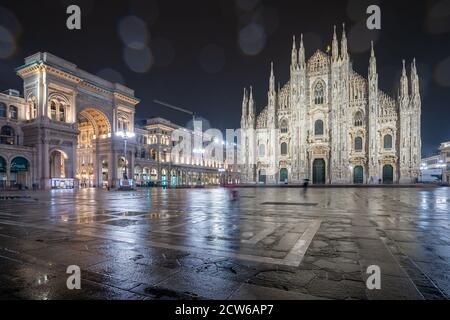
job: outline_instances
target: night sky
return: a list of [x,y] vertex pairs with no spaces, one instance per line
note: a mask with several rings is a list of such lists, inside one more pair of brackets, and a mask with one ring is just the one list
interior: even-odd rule
[[[14,68],[23,64],[24,57],[39,51],[47,51],[72,62],[88,72],[125,84],[134,90],[142,102],[137,108],[137,117],[141,119],[152,116],[162,116],[184,126],[190,119],[188,115],[167,109],[154,103],[155,99],[193,111],[219,129],[239,127],[243,87],[253,85],[258,112],[266,105],[270,62],[274,61],[277,80],[283,85],[288,79],[293,35],[305,34],[306,53],[308,57],[318,49],[325,50],[331,41],[333,26],[337,24],[340,38],[343,21],[347,26],[350,53],[355,70],[365,77],[367,73],[370,41],[375,40],[380,87],[393,97],[397,91],[402,58],[409,63],[416,57],[421,80],[423,104],[422,115],[423,154],[428,155],[434,152],[441,142],[450,140],[450,1],[367,1],[363,0],[333,1],[192,0],[136,1],[79,1],[75,0],[37,1],[0,1],[0,90],[11,88],[23,90],[21,79],[15,75]],[[382,10],[382,31],[369,31],[365,27],[367,5],[379,3]],[[78,4],[82,11],[82,31],[69,31],[66,27],[66,7],[71,4]]]

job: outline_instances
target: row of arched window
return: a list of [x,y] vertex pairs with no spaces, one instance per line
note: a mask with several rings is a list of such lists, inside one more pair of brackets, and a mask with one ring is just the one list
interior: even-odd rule
[[57,104],[54,100],[50,102],[50,118],[55,121],[64,122],[66,122],[67,118],[67,108],[64,104],[60,103]]
[[[137,139],[137,142],[138,140],[139,144],[148,145],[146,144],[153,145],[157,145],[158,143],[158,139],[156,135],[147,136],[141,135],[139,135]],[[166,136],[161,136],[161,144],[169,146],[170,144],[170,137]]]
[[[324,134],[324,124],[323,120],[318,120],[315,122],[314,129],[314,135],[317,136],[323,136]],[[364,122],[363,116],[362,112],[358,111],[355,115],[355,120],[354,125],[357,127],[363,126]],[[288,133],[289,130],[287,121],[286,120],[282,120],[280,127],[280,131],[283,135],[283,133]]]
[[[288,155],[288,143],[286,142],[282,142],[280,146],[280,152],[282,156],[284,156]],[[266,148],[264,144],[260,144],[258,148],[258,153],[260,158],[265,157],[266,153]]]
[[[393,140],[392,135],[388,134],[384,136],[383,141],[383,146],[385,150],[389,150],[393,148]],[[362,151],[363,149],[363,138],[361,137],[356,137],[354,141],[354,147],[355,151]],[[283,157],[284,156],[288,155],[288,143],[284,142],[282,142],[280,146],[280,153]],[[265,157],[266,153],[266,147],[264,144],[260,144],[258,148],[258,153],[260,158]]]
[[[388,134],[383,137],[383,147],[385,150],[389,150],[393,148],[393,139],[392,135]],[[363,149],[363,138],[361,137],[356,137],[354,141],[354,147],[355,151],[362,151]]]
[[146,159],[157,160],[157,151],[153,149],[151,149],[148,153],[146,149],[143,148],[139,151],[135,150],[135,157],[137,158]]
[[117,130],[119,131],[123,131],[127,132],[129,129],[129,123],[128,119],[123,118],[119,118],[118,121],[118,126]]
[[18,120],[18,109],[16,106],[12,105],[11,105],[8,107],[5,103],[1,102],[0,103],[0,118],[8,118],[12,120]]
[[[324,124],[323,120],[318,120],[315,122],[314,131],[315,136],[320,136],[324,135]],[[354,124],[356,127],[360,127],[364,125],[364,120],[362,112],[358,111],[355,115]]]
[[[316,136],[320,136],[324,135],[324,124],[323,120],[318,120],[315,122],[314,129],[314,135]],[[355,115],[354,124],[356,127],[360,127],[364,125],[364,117],[362,112],[358,111]],[[283,133],[287,133],[289,130],[288,126],[288,122],[286,120],[282,120],[280,127],[280,131],[283,135]]]

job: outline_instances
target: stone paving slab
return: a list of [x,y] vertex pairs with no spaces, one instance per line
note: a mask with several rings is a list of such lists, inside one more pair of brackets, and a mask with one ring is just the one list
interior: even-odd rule
[[250,284],[244,284],[237,290],[233,294],[228,300],[242,300],[246,301],[269,300],[321,300],[320,298],[313,296],[296,292],[287,291],[278,289],[259,286],[254,285]]
[[[0,299],[290,299],[447,299],[450,295],[449,279],[450,269],[450,189],[446,188],[331,188],[303,190],[292,188],[246,188],[241,190],[239,201],[230,201],[226,190],[214,189],[153,190],[130,192],[107,192],[100,190],[83,190],[71,192],[28,192],[0,202]],[[65,268],[75,264],[82,268],[82,291],[67,291]],[[367,269],[371,264],[381,267],[382,289],[375,291],[366,289]]]

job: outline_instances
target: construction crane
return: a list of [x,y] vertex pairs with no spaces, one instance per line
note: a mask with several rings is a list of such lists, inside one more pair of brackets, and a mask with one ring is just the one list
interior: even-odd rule
[[[186,109],[169,104],[158,100],[153,100],[153,102],[160,105],[176,111],[177,111],[191,115],[193,120],[193,121],[192,125],[194,130],[195,126],[195,113]],[[170,161],[169,164],[169,170],[168,185],[170,188],[171,184],[172,176],[171,169],[172,161]],[[159,156],[158,158],[158,172],[160,167]]]
[[153,102],[160,105],[171,109],[174,110],[188,114],[192,116],[193,120],[193,124],[194,126],[195,118],[195,113],[191,111],[185,109],[157,100],[153,100]]

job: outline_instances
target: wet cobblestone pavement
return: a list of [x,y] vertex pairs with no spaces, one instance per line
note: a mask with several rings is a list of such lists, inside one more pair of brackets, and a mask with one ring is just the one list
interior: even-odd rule
[[[5,299],[384,299],[448,299],[450,293],[450,188],[434,189],[405,188],[351,189],[310,189],[306,193],[300,189],[246,189],[241,189],[239,201],[231,201],[228,192],[222,189],[144,190],[133,192],[107,192],[99,190],[61,191],[14,194],[21,196],[0,200],[0,298]],[[382,290],[369,291],[365,286],[367,268],[370,264],[381,267]],[[81,267],[82,290],[69,291],[66,285],[66,270],[71,264]]]

